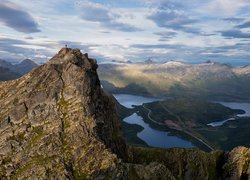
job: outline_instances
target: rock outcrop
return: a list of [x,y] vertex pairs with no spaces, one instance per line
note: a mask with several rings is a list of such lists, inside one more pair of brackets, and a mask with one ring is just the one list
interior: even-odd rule
[[224,176],[223,174],[224,179],[228,179],[232,180],[237,179],[241,179],[246,180],[250,178],[250,149],[243,147],[237,147],[230,152],[226,153],[226,162],[223,167]]
[[79,49],[62,48],[50,61],[17,80],[5,82],[0,82],[0,179],[218,179],[225,178],[230,179],[249,178],[249,149],[241,147],[227,153],[220,151],[208,153],[195,149],[154,149],[127,147],[121,135],[119,120],[114,100],[102,90],[96,70],[98,66],[94,59],[89,58],[87,54],[82,54]]
[[88,58],[88,54],[83,54],[77,49],[64,48],[47,63],[34,70],[25,76],[17,80],[0,83],[0,177],[17,178],[21,179],[38,177],[45,178],[74,179],[74,177],[95,178],[105,177],[111,175],[111,177],[119,177],[123,175],[118,170],[124,168],[120,163],[119,157],[126,158],[126,146],[120,134],[120,129],[118,117],[115,108],[115,104],[107,94],[102,91],[96,71],[97,65],[95,60]]

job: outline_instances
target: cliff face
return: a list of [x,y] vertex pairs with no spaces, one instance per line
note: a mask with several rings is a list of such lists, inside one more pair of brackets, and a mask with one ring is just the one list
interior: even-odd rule
[[77,49],[64,48],[48,62],[19,79],[12,81],[0,83],[0,179],[126,179],[219,179],[223,178],[232,179],[249,178],[249,160],[250,154],[249,149],[241,147],[236,149],[229,153],[219,152],[206,153],[196,149],[164,149],[128,148],[122,139],[118,117],[115,106],[115,101],[101,89],[99,79],[96,72],[97,65],[95,60],[88,58],[88,54],[83,54]]
[[20,79],[13,81],[0,83],[0,176],[13,178],[42,177],[72,178],[77,177],[98,177],[98,178],[112,174],[112,176],[123,176],[119,173],[120,165],[120,161],[117,156],[126,158],[126,147],[124,141],[121,139],[119,122],[114,103],[109,96],[102,91],[96,71],[97,67],[96,61],[88,58],[88,54],[82,54],[80,50],[74,49],[64,48],[46,64],[34,70],[30,73]]

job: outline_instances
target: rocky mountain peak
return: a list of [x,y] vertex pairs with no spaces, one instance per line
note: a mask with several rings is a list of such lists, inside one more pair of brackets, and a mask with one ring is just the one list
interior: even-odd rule
[[81,53],[80,49],[63,48],[48,62],[51,64],[74,64],[80,67],[83,67],[89,69],[97,69],[97,63],[95,59],[91,59],[89,58],[87,53],[83,54],[84,53]]
[[97,66],[96,62],[78,49],[63,48],[47,63],[35,69],[26,75],[16,80],[0,83],[0,179],[108,179],[220,179],[224,177],[238,179],[242,177],[249,178],[249,150],[245,148],[239,148],[228,154],[218,151],[210,154],[194,149],[158,149],[131,147],[127,147],[121,135],[119,119],[113,98],[102,90],[96,70]]
[[21,179],[42,177],[46,179],[54,177],[58,179],[76,179],[76,177],[87,178],[100,178],[110,173],[116,178],[120,166],[120,162],[119,158],[126,158],[126,146],[121,136],[119,120],[116,110],[114,100],[101,89],[99,79],[96,71],[97,65],[95,60],[88,58],[87,54],[83,54],[77,49],[64,48],[47,63],[39,67],[21,78],[14,81],[1,83],[0,90],[0,177],[14,179],[19,178]]

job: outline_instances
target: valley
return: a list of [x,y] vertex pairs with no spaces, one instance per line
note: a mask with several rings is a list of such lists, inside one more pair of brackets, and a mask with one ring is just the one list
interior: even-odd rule
[[[20,78],[12,81],[5,81],[0,83],[0,172],[0,177],[4,179],[35,179],[39,177],[46,179],[165,179],[184,179],[192,177],[194,179],[219,179],[248,177],[250,150],[245,147],[237,147],[230,151],[220,151],[221,142],[217,144],[210,139],[219,136],[221,132],[233,141],[233,145],[240,144],[248,145],[243,137],[248,134],[247,127],[240,123],[249,121],[246,119],[225,122],[221,127],[227,126],[242,131],[235,136],[231,131],[219,131],[208,138],[204,129],[207,123],[211,123],[222,118],[229,118],[245,111],[231,109],[216,103],[199,100],[161,96],[162,97],[147,97],[123,94],[109,95],[102,87],[96,71],[97,67],[96,60],[89,58],[87,54],[82,54],[79,49],[63,48],[48,62]],[[193,116],[188,115],[189,110]],[[223,141],[227,144],[228,140]]]
[[[122,124],[124,136],[128,143],[137,146],[144,146],[146,145],[154,147],[182,147],[189,148],[195,146],[203,150],[208,151],[214,150],[216,149],[229,150],[237,146],[242,145],[250,147],[249,132],[250,127],[248,127],[250,118],[245,114],[250,107],[249,105],[245,110],[237,109],[232,109],[222,105],[224,103],[216,103],[200,100],[185,98],[169,98],[166,100],[162,100],[150,98],[144,98],[137,96],[138,100],[136,103],[136,96],[124,95],[115,95],[115,96],[121,104],[130,107],[129,114],[120,113],[122,116]],[[208,124],[220,119],[224,120],[229,118],[234,119],[223,124],[214,127]],[[122,97],[127,96],[126,100],[122,99]],[[131,108],[131,103],[134,103],[132,110]],[[238,104],[239,108],[241,103]],[[144,143],[140,141],[141,139]]]

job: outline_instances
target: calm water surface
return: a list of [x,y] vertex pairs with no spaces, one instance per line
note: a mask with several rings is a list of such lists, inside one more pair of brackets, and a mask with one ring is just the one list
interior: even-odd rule
[[154,147],[167,148],[177,147],[186,148],[190,148],[194,147],[191,142],[184,140],[178,137],[169,135],[169,132],[156,130],[151,128],[148,124],[143,121],[143,118],[135,113],[134,114],[124,119],[124,121],[130,124],[135,124],[139,125],[144,128],[144,129],[136,135],[150,146]]
[[[246,103],[230,102],[218,102],[221,104],[232,109],[240,109],[245,111],[245,114],[239,114],[236,116],[241,117],[246,117],[246,116],[250,117],[250,103]],[[231,121],[236,119],[234,118],[230,118],[225,120],[220,120],[207,124],[208,125],[213,126],[211,127],[216,127],[221,126],[228,121]]]
[[159,98],[155,98],[139,96],[134,95],[122,94],[113,94],[113,96],[117,99],[119,103],[128,108],[132,108],[132,105],[142,105],[143,103],[147,103],[162,100]]
[[[148,124],[144,122],[142,117],[135,113],[130,116],[122,120],[130,124],[136,124],[144,128],[142,131],[137,134],[137,136],[150,146],[154,147],[167,148],[177,147],[186,148],[190,148],[194,147],[192,143],[183,139],[179,138],[180,137],[170,135],[169,132],[157,130],[152,128]],[[144,103],[152,102],[161,100],[162,99],[143,97],[144,96],[139,96],[123,94],[114,94],[115,98],[117,99],[119,103],[126,107],[131,108],[133,104],[134,105],[141,105]]]

